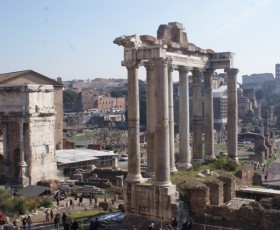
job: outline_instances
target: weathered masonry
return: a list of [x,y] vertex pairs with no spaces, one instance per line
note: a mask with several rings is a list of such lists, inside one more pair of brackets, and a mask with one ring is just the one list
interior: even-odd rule
[[[213,107],[213,101],[211,81],[214,70],[223,69],[227,74],[228,100],[227,123],[228,155],[238,162],[237,149],[237,89],[236,85],[238,69],[233,68],[233,53],[229,52],[216,53],[209,49],[202,49],[193,44],[189,43],[182,24],[177,22],[173,22],[166,25],[160,25],[157,32],[157,38],[147,35],[140,36],[136,35],[118,37],[113,42],[124,47],[124,59],[121,64],[128,69],[128,154],[129,154],[126,197],[125,203],[127,213],[132,215],[147,216],[151,218],[162,218],[166,220],[170,219],[176,212],[178,194],[175,187],[170,180],[170,172],[191,167],[192,162],[200,163],[205,160],[214,158]],[[152,185],[142,184],[143,180],[140,170],[139,114],[138,71],[139,66],[145,66],[147,75],[147,130],[148,134],[147,151],[147,171],[150,176],[154,176],[154,181]],[[179,71],[179,162],[175,167],[174,150],[173,89],[172,71]],[[193,137],[192,154],[190,146],[189,126],[190,122],[189,113],[189,100],[188,73],[192,73],[193,83]],[[202,78],[204,78],[204,106],[204,130],[202,127],[202,107],[201,86]],[[203,129],[205,137],[205,150],[203,155],[202,144],[202,135]]]
[[35,184],[39,181],[45,179],[57,179],[57,170],[55,150],[55,118],[54,95],[54,88],[50,85],[15,85],[13,86],[0,86],[0,129],[2,132],[2,141],[3,145],[0,154],[1,157],[0,162],[0,166],[1,181],[20,184],[24,187],[30,184]]

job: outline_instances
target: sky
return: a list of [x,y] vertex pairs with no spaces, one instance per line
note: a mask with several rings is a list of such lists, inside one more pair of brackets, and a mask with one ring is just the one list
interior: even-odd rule
[[[189,41],[204,49],[211,49],[217,52],[235,52],[234,66],[239,69],[238,79],[241,83],[241,76],[256,73],[275,73],[275,64],[280,62],[280,0],[274,0],[152,0],[132,1],[124,0],[11,0],[0,0],[0,73],[12,72],[29,69],[33,70],[51,78],[61,77],[63,81],[77,79],[112,78],[127,78],[127,68],[120,66],[123,59],[123,48],[112,43],[114,39],[122,35],[151,35],[155,37],[160,24],[168,24],[168,22],[179,22],[183,23]],[[145,80],[145,72],[143,66],[139,71],[140,79]]]

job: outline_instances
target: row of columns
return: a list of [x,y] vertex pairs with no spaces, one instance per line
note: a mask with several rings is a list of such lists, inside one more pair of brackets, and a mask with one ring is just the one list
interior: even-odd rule
[[[176,166],[180,169],[185,169],[191,167],[192,162],[202,163],[206,159],[215,159],[214,151],[213,106],[212,81],[213,69],[208,69],[203,72],[198,68],[189,68],[185,66],[178,66],[179,77],[179,161]],[[155,60],[146,62],[144,65],[146,69],[147,79],[147,169],[146,174],[155,178],[154,184],[157,186],[167,186],[171,185],[170,178],[170,172],[178,171],[175,165],[174,146],[174,116],[173,93],[173,82],[172,73],[174,68],[168,60],[161,58]],[[128,182],[141,182],[142,178],[140,168],[139,110],[138,68],[140,63],[132,62],[126,62],[125,65],[128,71],[128,160],[128,174],[126,180]],[[224,70],[228,73],[228,124],[227,128],[228,138],[228,154],[237,161],[237,98],[236,81],[237,69]],[[191,71],[193,76],[193,156],[191,156],[189,129],[190,120],[189,115],[189,91],[188,72]],[[204,114],[205,154],[203,154],[202,145],[202,107],[201,84],[202,73],[204,77]]]

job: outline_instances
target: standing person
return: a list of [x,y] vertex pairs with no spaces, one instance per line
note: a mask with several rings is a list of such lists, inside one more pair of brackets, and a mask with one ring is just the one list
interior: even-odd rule
[[27,229],[26,228],[26,222],[27,224],[26,219],[26,218],[25,216],[22,220],[22,222],[23,230]]
[[50,221],[49,220],[49,213],[47,209],[45,212],[46,222]]
[[59,223],[58,215],[56,214],[54,218],[54,221],[55,229],[58,229]]
[[90,194],[89,201],[91,207],[93,204],[92,200],[92,196]]
[[266,169],[265,176],[265,181],[267,181],[268,175],[268,171]]
[[31,225],[32,221],[30,216],[28,214],[26,221],[27,221],[28,229],[29,230],[31,229]]
[[82,206],[82,203],[83,199],[82,194],[79,198],[79,205]]
[[50,215],[51,221],[53,221],[54,213],[53,215],[53,210],[51,208]]
[[63,213],[62,216],[62,221],[63,227],[65,225],[67,217],[65,213]]
[[71,230],[78,230],[78,226],[79,226],[78,222],[75,220],[74,220],[71,226]]
[[174,217],[173,219],[172,217],[171,224],[172,228],[175,230],[177,230],[178,223],[177,222],[176,217]]
[[71,199],[69,200],[70,208],[74,207],[73,206],[73,200]]

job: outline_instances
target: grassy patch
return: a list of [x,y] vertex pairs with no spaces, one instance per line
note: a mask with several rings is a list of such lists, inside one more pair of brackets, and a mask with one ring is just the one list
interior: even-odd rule
[[101,213],[101,211],[95,210],[89,209],[91,210],[84,210],[72,211],[68,213],[68,215],[72,220],[76,219],[85,218],[93,217],[94,216]]
[[73,136],[73,139],[76,140],[89,140],[91,139],[99,133],[95,130],[90,130],[88,131],[87,131],[83,133],[79,133]]

